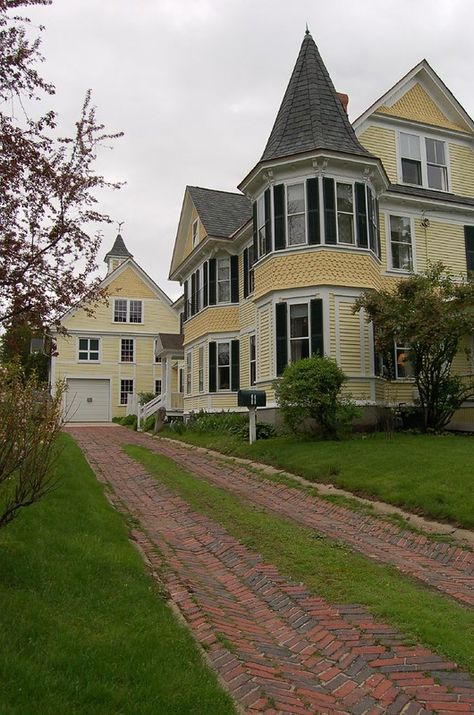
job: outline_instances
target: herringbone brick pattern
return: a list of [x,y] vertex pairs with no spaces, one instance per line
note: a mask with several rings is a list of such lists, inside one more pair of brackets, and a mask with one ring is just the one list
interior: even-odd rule
[[290,582],[282,577],[276,568],[245,547],[209,519],[191,510],[185,501],[160,484],[121,450],[121,444],[132,442],[155,448],[166,444],[122,429],[73,427],[67,429],[76,438],[99,477],[113,487],[116,506],[129,510],[139,521],[145,532],[137,531],[133,534],[197,638],[206,650],[210,661],[238,703],[248,713],[350,713],[354,715],[448,713],[474,713],[474,682],[454,665],[424,648],[403,646],[403,636],[390,626],[376,622],[357,605],[331,605],[307,591],[303,585]]

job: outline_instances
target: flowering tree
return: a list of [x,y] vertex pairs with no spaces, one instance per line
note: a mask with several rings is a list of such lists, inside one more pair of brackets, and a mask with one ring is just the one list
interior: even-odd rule
[[54,112],[48,111],[37,117],[30,116],[39,104],[33,101],[54,93],[54,87],[41,79],[36,67],[42,59],[39,50],[39,39],[29,39],[27,18],[13,16],[10,12],[21,6],[48,4],[48,0],[0,0],[0,324],[12,324],[26,314],[39,326],[49,324],[59,325],[60,316],[75,303],[85,298],[91,306],[100,296],[99,280],[90,281],[89,277],[96,268],[96,257],[100,242],[100,234],[87,232],[90,225],[110,221],[109,217],[97,211],[97,191],[106,187],[118,188],[93,171],[98,147],[120,135],[106,132],[103,125],[97,122],[89,91],[86,95],[73,135],[69,137],[59,137],[56,130],[57,120]]
[[461,341],[474,333],[474,280],[468,278],[462,282],[454,278],[442,263],[435,263],[424,273],[416,274],[398,282],[394,290],[366,291],[355,304],[354,311],[364,308],[368,319],[374,323],[376,350],[390,362],[395,343],[410,347],[407,357],[413,367],[413,375],[423,413],[424,429],[440,430],[446,425],[463,402],[474,395],[474,381],[472,373],[472,355],[467,345],[465,351],[465,377],[451,374],[453,362],[460,349]]

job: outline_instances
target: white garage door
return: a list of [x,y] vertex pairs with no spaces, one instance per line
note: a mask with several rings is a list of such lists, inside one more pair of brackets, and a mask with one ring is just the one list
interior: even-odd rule
[[70,422],[97,422],[110,420],[110,381],[105,379],[90,379],[70,378],[67,380],[66,405],[66,420]]

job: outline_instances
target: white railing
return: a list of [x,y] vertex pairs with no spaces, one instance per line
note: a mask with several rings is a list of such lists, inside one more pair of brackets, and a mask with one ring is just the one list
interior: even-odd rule
[[158,395],[150,401],[142,405],[138,404],[137,407],[137,431],[141,431],[141,424],[145,421],[147,417],[153,414],[158,411],[158,409],[166,404],[166,393]]

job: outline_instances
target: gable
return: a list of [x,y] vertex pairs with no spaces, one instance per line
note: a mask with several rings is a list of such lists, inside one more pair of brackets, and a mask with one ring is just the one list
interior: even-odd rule
[[109,295],[136,298],[156,298],[156,294],[137,273],[130,265],[126,269],[110,282],[107,288]]
[[439,107],[420,84],[418,81],[394,103],[390,107],[387,103],[377,108],[376,112],[400,118],[449,129],[460,131],[465,131],[466,128],[448,119]]

